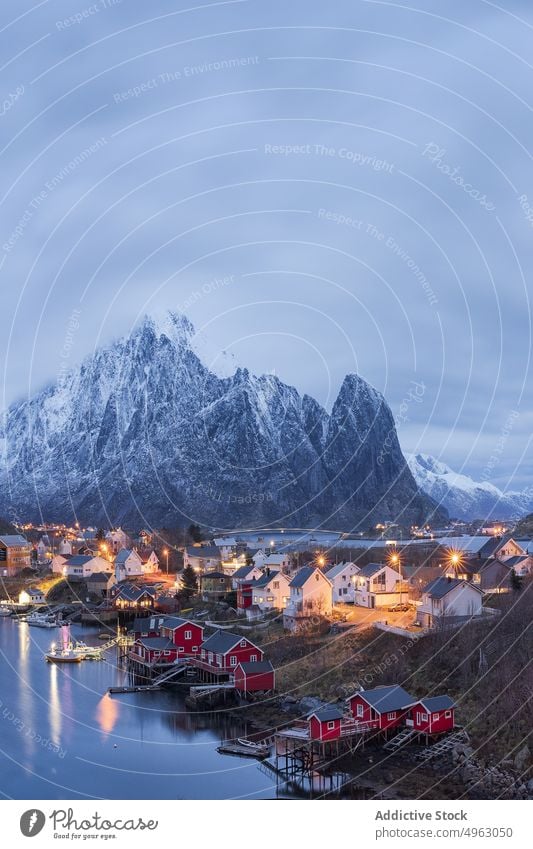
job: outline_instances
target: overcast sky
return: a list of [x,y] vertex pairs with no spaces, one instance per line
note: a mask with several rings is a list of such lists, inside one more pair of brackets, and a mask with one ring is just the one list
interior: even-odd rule
[[129,331],[140,315],[169,308],[186,312],[198,331],[198,347],[215,370],[244,364],[256,373],[271,371],[330,408],[345,373],[356,370],[384,393],[394,412],[403,450],[429,452],[462,471],[512,489],[529,486],[533,467],[529,445],[533,423],[530,358],[533,221],[533,58],[533,13],[530,2],[421,2],[242,0],[209,3],[60,0],[2,0],[0,30],[2,64],[0,253],[2,294],[3,407],[56,378],[66,357],[73,366],[99,345]]

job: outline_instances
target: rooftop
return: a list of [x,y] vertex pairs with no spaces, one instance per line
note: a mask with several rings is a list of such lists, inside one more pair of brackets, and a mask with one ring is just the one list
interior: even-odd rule
[[372,707],[380,713],[404,709],[416,702],[414,698],[399,685],[392,685],[375,688],[370,690],[362,690],[353,694],[352,698],[359,695]]

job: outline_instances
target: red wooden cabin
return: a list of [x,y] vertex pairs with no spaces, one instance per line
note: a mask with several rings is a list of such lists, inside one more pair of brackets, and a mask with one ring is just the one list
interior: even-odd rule
[[307,717],[309,724],[309,731],[310,739],[325,742],[337,740],[341,737],[341,723],[343,716],[343,712],[335,706],[331,705],[326,705],[314,711]]
[[135,641],[130,652],[130,658],[136,659],[145,664],[160,664],[173,663],[178,657],[178,651],[176,646],[169,640],[165,637],[141,637]]
[[234,672],[240,662],[249,662],[253,663],[262,661],[264,656],[263,651],[246,638],[226,631],[219,630],[205,640],[201,647],[200,658],[196,665],[200,668],[210,672],[218,673],[223,672]]
[[406,718],[406,725],[411,728],[421,733],[430,734],[438,734],[447,732],[453,730],[455,723],[455,704],[449,696],[443,695],[421,699],[409,709]]
[[366,690],[362,690],[355,693],[348,699],[352,715],[355,721],[367,724],[371,728],[382,731],[386,731],[404,724],[405,717],[409,708],[415,703],[416,699],[398,685],[392,685]]
[[239,662],[235,670],[234,682],[236,690],[243,695],[254,692],[265,692],[274,690],[275,682],[275,672],[270,661],[264,661],[250,662],[243,661]]
[[165,617],[161,626],[161,636],[170,640],[178,649],[178,657],[194,657],[199,656],[203,639],[204,628],[200,624],[178,617]]
[[136,617],[131,627],[131,630],[136,641],[142,637],[155,637],[160,636],[160,629],[164,619],[163,615],[150,615],[152,616]]

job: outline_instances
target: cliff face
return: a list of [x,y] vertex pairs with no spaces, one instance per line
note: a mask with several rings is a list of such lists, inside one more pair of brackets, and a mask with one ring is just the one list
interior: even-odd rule
[[330,415],[310,396],[303,396],[271,375],[257,377],[240,368],[231,378],[221,379],[207,369],[190,346],[194,330],[186,318],[171,313],[162,324],[148,318],[129,336],[97,352],[56,386],[50,386],[27,401],[12,406],[4,416],[3,461],[0,476],[0,511],[14,508],[19,515],[32,519],[160,525],[195,521],[216,527],[237,527],[243,525],[327,526],[347,529],[385,519],[421,523],[432,511],[435,505],[419,491],[401,453],[391,412],[382,395],[356,375],[347,375]]

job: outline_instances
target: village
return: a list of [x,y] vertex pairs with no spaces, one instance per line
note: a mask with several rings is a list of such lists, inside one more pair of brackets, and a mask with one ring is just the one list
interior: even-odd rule
[[[185,704],[194,711],[247,705],[257,731],[246,738],[226,741],[219,751],[263,760],[276,778],[313,786],[312,778],[322,766],[373,746],[392,753],[410,747],[423,759],[469,746],[469,715],[456,686],[435,681],[430,672],[418,677],[414,689],[406,685],[403,654],[418,652],[424,641],[460,639],[464,633],[490,632],[500,620],[503,602],[528,586],[533,564],[533,542],[497,528],[484,533],[429,538],[415,534],[408,540],[346,538],[342,533],[331,539],[317,532],[246,532],[196,539],[174,551],[145,530],[135,536],[123,530],[31,529],[31,541],[22,533],[0,536],[0,560],[5,595],[0,612],[39,626],[65,630],[73,621],[102,627],[103,650],[114,648],[129,677],[126,685],[108,688],[112,698],[128,692],[150,692],[173,686],[188,693]],[[77,648],[51,651],[46,658],[54,662],[70,660]],[[367,657],[371,645],[371,674],[355,672],[357,659]],[[83,644],[79,659],[103,659],[104,651],[92,652]],[[17,596],[9,593],[9,586],[20,587]]]

